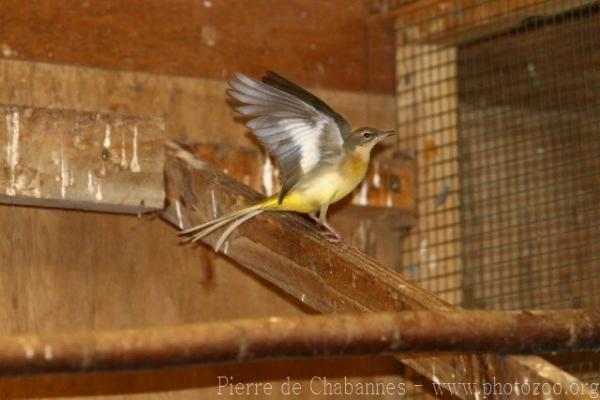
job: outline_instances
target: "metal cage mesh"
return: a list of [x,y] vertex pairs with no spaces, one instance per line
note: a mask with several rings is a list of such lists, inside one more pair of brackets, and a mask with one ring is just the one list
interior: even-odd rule
[[[462,2],[432,2],[429,7],[408,9],[405,13],[399,13],[397,23],[397,79],[398,123],[402,136],[399,147],[414,149],[418,164],[417,201],[418,222],[402,245],[402,272],[451,303],[468,308],[500,309],[600,307],[600,13],[598,1],[528,1],[516,2],[479,0]],[[600,380],[600,357],[592,353],[555,356],[552,361],[584,380]]]

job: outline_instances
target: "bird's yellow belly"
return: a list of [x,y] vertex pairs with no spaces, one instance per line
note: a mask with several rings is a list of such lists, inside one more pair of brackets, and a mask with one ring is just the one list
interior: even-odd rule
[[285,197],[281,205],[282,209],[299,212],[306,213],[314,212],[324,205],[334,203],[340,200],[351,192],[363,178],[364,174],[340,174],[336,172],[321,174],[307,181],[290,191]]

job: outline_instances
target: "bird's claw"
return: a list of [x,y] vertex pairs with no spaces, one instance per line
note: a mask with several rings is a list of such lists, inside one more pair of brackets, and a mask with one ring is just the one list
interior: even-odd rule
[[329,243],[339,243],[343,241],[342,237],[338,232],[325,228],[321,233]]

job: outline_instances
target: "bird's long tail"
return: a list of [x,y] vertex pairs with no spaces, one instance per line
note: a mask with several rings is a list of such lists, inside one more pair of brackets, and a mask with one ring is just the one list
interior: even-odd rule
[[192,242],[198,241],[218,229],[224,226],[229,225],[220,237],[215,246],[215,251],[218,252],[227,239],[235,229],[248,220],[258,215],[266,210],[277,208],[278,200],[277,196],[272,196],[252,206],[251,206],[220,217],[206,223],[183,230],[178,234],[181,236],[188,236],[186,240]]

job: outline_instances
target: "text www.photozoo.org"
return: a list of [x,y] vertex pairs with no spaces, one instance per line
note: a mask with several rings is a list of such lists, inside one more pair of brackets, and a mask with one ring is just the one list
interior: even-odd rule
[[586,395],[594,399],[598,398],[599,382],[573,382],[567,385],[559,383],[539,382],[531,382],[527,380],[520,382],[500,382],[494,378],[487,382],[441,382],[437,380],[430,383],[431,387],[427,388],[422,385],[405,382],[360,381],[355,378],[342,377],[333,379],[322,376],[314,376],[308,380],[293,380],[289,376],[280,382],[258,382],[240,381],[231,376],[217,376],[217,394],[225,396],[256,396],[273,395],[296,396],[307,393],[317,396],[337,396],[342,395],[365,396],[381,395],[390,396],[403,396],[417,388],[421,388],[435,395],[451,394],[457,396],[475,396],[482,399],[500,396],[524,397],[537,396],[568,395]]

